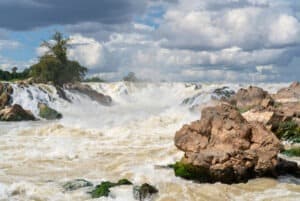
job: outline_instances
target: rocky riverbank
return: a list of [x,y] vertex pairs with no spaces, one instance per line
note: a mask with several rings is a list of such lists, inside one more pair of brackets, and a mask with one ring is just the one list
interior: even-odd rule
[[[47,88],[46,90],[30,81],[23,81],[13,84],[8,82],[4,83],[0,82],[0,121],[29,121],[42,119],[49,120],[61,119],[63,116],[60,112],[50,107],[47,103],[42,100],[39,101],[36,106],[38,112],[35,117],[32,111],[23,108],[23,105],[14,103],[13,96],[18,96],[18,91],[14,90],[13,86],[24,89],[28,91],[28,95],[31,100],[33,95],[29,88],[35,86],[41,91],[46,94],[50,97]],[[111,105],[112,101],[111,97],[103,95],[103,94],[93,90],[90,86],[78,83],[74,84],[68,84],[63,87],[55,87],[57,95],[67,102],[72,102],[71,98],[67,94],[68,91],[85,95],[89,97],[90,99],[95,101],[102,105],[107,106]]]
[[202,182],[221,182],[230,184],[234,183],[245,182],[252,178],[261,177],[271,177],[275,178],[280,175],[289,174],[300,177],[300,168],[297,163],[285,160],[279,157],[279,153],[298,153],[294,148],[293,152],[286,150],[282,144],[282,140],[291,144],[300,140],[299,118],[300,116],[300,84],[297,81],[288,87],[280,90],[275,94],[269,94],[261,88],[251,86],[246,89],[241,89],[235,94],[231,96],[223,97],[216,106],[204,108],[202,111],[201,119],[188,125],[184,125],[175,135],[175,143],[176,147],[185,153],[181,161],[173,165],[176,175],[188,179],[196,180]]

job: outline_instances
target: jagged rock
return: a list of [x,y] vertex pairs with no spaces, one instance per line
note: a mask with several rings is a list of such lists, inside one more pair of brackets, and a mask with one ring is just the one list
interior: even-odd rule
[[280,89],[277,93],[273,95],[274,99],[275,99],[281,102],[287,102],[300,100],[300,83],[298,82],[294,82],[288,87]]
[[255,106],[259,106],[268,107],[273,105],[274,103],[274,101],[271,96],[267,92],[262,89],[258,87],[251,86],[247,89],[241,89],[233,96],[229,99],[229,102],[234,105],[243,110],[248,110]]
[[203,182],[217,182],[230,183],[244,182],[252,178],[265,176],[272,177],[276,177],[286,171],[281,168],[280,172],[277,171],[280,160],[278,159],[277,155],[283,148],[280,142],[274,134],[259,123],[251,123],[247,122],[235,107],[227,104],[224,104],[213,107],[208,107],[202,110],[202,119],[194,122],[189,125],[186,125],[175,134],[175,145],[181,150],[186,152],[181,162],[174,167],[176,175],[189,179],[194,179]]
[[70,98],[69,99],[64,90],[64,89],[59,86],[55,86],[58,96],[63,99],[71,103],[72,102]]
[[62,114],[51,108],[47,105],[43,103],[39,103],[38,105],[39,111],[39,116],[45,119],[50,120],[60,119],[62,118]]
[[260,110],[252,109],[244,113],[242,113],[242,116],[249,122],[257,122],[261,123],[267,128],[270,130],[274,130],[278,128],[278,127],[281,122],[288,121],[292,119],[288,116],[284,115],[284,113],[279,111],[273,110],[264,110],[266,109]]
[[112,104],[112,100],[110,96],[107,96],[92,89],[90,86],[78,83],[74,84],[66,84],[64,87],[69,90],[72,91],[78,92],[86,95],[93,100],[94,100],[103,105],[108,106]]
[[134,186],[133,189],[133,194],[135,199],[139,201],[144,201],[146,199],[150,199],[153,195],[158,193],[158,190],[153,186],[146,183],[139,186]]
[[81,188],[90,187],[94,185],[90,182],[86,180],[82,179],[77,179],[75,180],[69,181],[64,184],[63,187],[66,191],[73,191]]
[[11,95],[13,92],[13,88],[7,83],[0,83],[0,109],[2,109],[6,106],[10,105],[12,101],[12,99]]
[[0,111],[0,120],[3,121],[24,121],[35,120],[35,118],[33,114],[29,111],[28,110],[24,110],[20,105],[16,104],[12,106],[9,106],[1,110]]
[[225,100],[229,98],[235,94],[235,92],[234,91],[229,89],[229,87],[225,86],[224,87],[218,88],[213,91],[213,93],[212,98],[214,99],[221,100]]

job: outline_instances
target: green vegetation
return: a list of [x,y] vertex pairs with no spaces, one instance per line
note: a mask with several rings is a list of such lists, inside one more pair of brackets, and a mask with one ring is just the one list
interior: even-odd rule
[[46,47],[48,51],[43,56],[39,58],[39,62],[26,69],[22,72],[18,73],[16,67],[12,67],[12,72],[4,71],[0,70],[0,80],[9,81],[26,79],[32,77],[35,82],[42,83],[46,83],[50,82],[57,86],[61,86],[65,83],[70,83],[78,81],[82,81],[87,71],[87,68],[83,67],[76,61],[69,60],[67,56],[67,50],[69,46],[68,44],[70,40],[63,37],[62,33],[56,32],[52,37],[51,42],[44,41],[41,45],[42,47]]
[[110,188],[123,185],[132,185],[132,184],[129,180],[125,179],[122,179],[115,183],[108,181],[101,182],[101,184],[97,185],[94,190],[93,189],[90,193],[92,197],[93,198],[108,197],[108,196],[110,192]]
[[188,164],[184,164],[183,162],[177,162],[173,165],[169,165],[170,168],[171,166],[174,170],[175,174],[177,177],[181,177],[190,180],[197,180],[202,181],[204,182],[209,181],[209,174],[208,170],[204,169],[205,168],[196,167],[192,165]]
[[296,122],[292,121],[286,121],[288,122],[284,122],[280,123],[278,128],[275,132],[278,138],[282,140],[285,140],[290,141],[294,143],[296,142],[300,142],[300,128]]
[[28,69],[26,69],[21,72],[17,72],[17,68],[15,66],[12,70],[12,72],[6,71],[4,71],[0,69],[0,81],[7,81],[22,80],[26,79],[30,77],[30,70]]
[[138,82],[139,80],[136,76],[134,72],[129,72],[128,75],[123,78],[123,81],[132,82]]
[[107,82],[105,80],[98,77],[93,77],[89,78],[87,78],[82,82]]
[[300,147],[296,147],[298,148],[293,148],[286,150],[282,152],[283,154],[292,157],[290,156],[295,156],[300,157]]
[[87,69],[79,64],[77,61],[72,61],[67,58],[67,51],[69,39],[65,39],[61,33],[57,32],[53,35],[52,40],[54,43],[45,41],[40,45],[47,48],[48,52],[40,58],[39,62],[30,68],[30,74],[36,82],[45,83],[51,82],[55,85],[61,86],[65,83],[81,81],[85,75]]

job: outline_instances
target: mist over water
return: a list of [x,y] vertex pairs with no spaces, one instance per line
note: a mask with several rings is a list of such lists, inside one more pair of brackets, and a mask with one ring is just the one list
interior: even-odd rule
[[[72,104],[57,97],[55,88],[47,85],[38,85],[27,87],[14,86],[13,102],[17,103],[30,110],[36,115],[38,112],[37,105],[40,101],[46,103],[63,114],[63,119],[55,121],[45,121],[10,123],[0,122],[0,200],[14,200],[18,201],[37,200],[68,200],[73,201],[90,200],[89,189],[82,189],[72,192],[64,192],[62,185],[66,181],[83,178],[97,184],[104,180],[116,181],[122,178],[127,178],[137,185],[147,182],[156,186],[159,190],[159,195],[154,199],[161,201],[208,201],[212,200],[221,201],[286,200],[297,201],[300,196],[300,180],[290,177],[282,177],[278,180],[268,179],[260,179],[252,180],[246,184],[227,185],[219,184],[198,184],[175,177],[172,170],[160,168],[157,166],[171,164],[180,159],[183,154],[174,145],[174,133],[185,124],[200,118],[200,108],[211,103],[211,97],[214,89],[227,85],[231,90],[236,90],[245,85],[231,84],[201,84],[181,83],[131,83],[117,82],[115,83],[93,83],[89,85],[94,89],[112,97],[114,104],[110,107],[103,106],[81,94],[66,92],[72,100]],[[97,199],[105,201],[109,200],[126,201],[134,200],[132,194],[132,187],[119,187],[112,189],[111,197]],[[276,92],[274,91],[288,84],[264,84],[258,85],[271,92]]]

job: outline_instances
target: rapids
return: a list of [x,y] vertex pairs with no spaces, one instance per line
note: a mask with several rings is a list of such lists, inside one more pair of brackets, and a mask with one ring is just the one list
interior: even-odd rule
[[[158,167],[173,163],[182,157],[182,153],[174,147],[173,139],[176,131],[184,124],[200,118],[200,108],[210,103],[214,89],[225,86],[235,90],[248,85],[228,84],[203,84],[183,83],[141,83],[133,84],[121,82],[114,83],[90,83],[91,87],[96,90],[112,97],[114,104],[110,107],[105,107],[80,94],[66,92],[72,100],[72,104],[59,98],[54,87],[46,85],[38,85],[27,87],[14,86],[13,103],[17,103],[30,110],[37,116],[38,111],[37,106],[38,102],[46,103],[63,114],[63,119],[55,121],[45,121],[10,123],[0,122],[0,201],[10,200],[15,201],[73,201],[92,200],[87,192],[91,189],[81,189],[71,192],[64,192],[62,184],[67,181],[75,179],[86,179],[96,184],[104,180],[116,181],[122,178],[127,178],[137,185],[147,182],[154,185],[159,189],[159,193],[155,200],[160,201],[253,201],[285,201],[293,201],[300,200],[300,180],[290,177],[282,177],[277,180],[271,179],[258,179],[252,180],[245,184],[228,185],[220,184],[198,184],[175,177],[172,170]],[[132,187],[125,187],[112,188],[111,196],[107,198],[100,198],[97,200],[133,201]],[[289,84],[262,84],[258,85],[271,92]],[[187,98],[191,99],[183,104]]]

